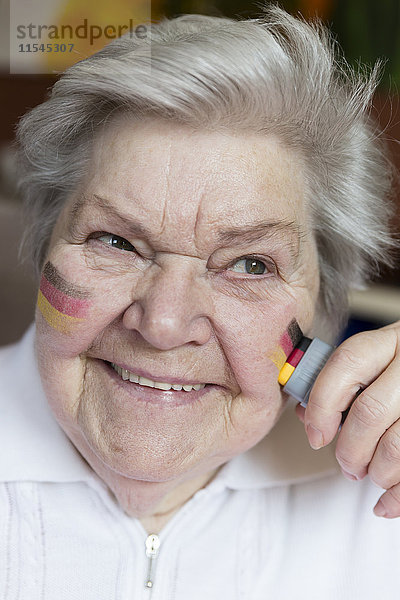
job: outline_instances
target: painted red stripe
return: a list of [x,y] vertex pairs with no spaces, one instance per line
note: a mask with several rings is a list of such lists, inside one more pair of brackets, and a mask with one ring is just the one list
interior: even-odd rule
[[62,313],[74,317],[80,318],[85,316],[90,303],[89,301],[82,299],[74,298],[65,294],[56,288],[42,275],[40,289],[43,294],[52,306]]
[[286,332],[281,336],[280,340],[280,344],[287,357],[292,352],[293,348],[293,343],[289,335],[288,331],[284,331]]
[[305,352],[297,348],[295,348],[292,353],[288,356],[287,362],[296,368],[299,363]]

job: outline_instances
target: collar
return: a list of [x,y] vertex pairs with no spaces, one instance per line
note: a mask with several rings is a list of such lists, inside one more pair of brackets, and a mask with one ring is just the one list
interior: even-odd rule
[[[19,342],[0,349],[0,379],[1,383],[0,400],[0,438],[2,442],[2,451],[0,455],[0,481],[83,482],[93,485],[100,480],[70,441],[53,416],[42,387],[34,350],[35,325],[31,324]],[[254,447],[232,459],[220,469],[212,483],[238,490],[263,488],[304,482],[338,472],[338,466],[331,446],[315,451],[310,448],[302,425],[294,414],[294,403],[288,405],[280,419],[271,432]]]

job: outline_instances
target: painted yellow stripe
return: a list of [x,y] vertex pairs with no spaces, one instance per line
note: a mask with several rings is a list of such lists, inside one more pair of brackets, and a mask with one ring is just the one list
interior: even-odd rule
[[278,377],[278,381],[281,385],[285,385],[294,371],[295,367],[289,363],[285,363],[285,364],[281,370]]
[[276,365],[279,370],[281,370],[287,359],[287,357],[285,353],[281,347],[279,346],[274,350],[272,354],[267,357]]
[[43,316],[51,327],[63,333],[70,333],[75,325],[83,321],[85,319],[78,318],[63,314],[51,305],[39,289],[37,305]]

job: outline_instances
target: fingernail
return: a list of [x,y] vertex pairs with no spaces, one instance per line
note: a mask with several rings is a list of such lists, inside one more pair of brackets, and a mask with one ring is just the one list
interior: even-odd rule
[[375,515],[379,517],[383,517],[387,516],[387,512],[382,502],[379,500],[373,510]]
[[350,473],[346,471],[342,468],[342,472],[345,477],[350,480],[357,480],[357,477]]
[[309,424],[307,427],[307,433],[309,441],[310,444],[313,449],[317,449],[321,448],[324,444],[323,443],[323,437],[321,431],[314,427],[313,425]]

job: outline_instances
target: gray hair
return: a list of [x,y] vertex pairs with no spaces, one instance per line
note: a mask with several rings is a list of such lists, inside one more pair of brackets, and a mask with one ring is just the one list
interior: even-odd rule
[[20,122],[17,133],[21,159],[21,184],[28,224],[22,246],[28,249],[38,276],[43,265],[54,225],[67,198],[78,186],[84,174],[94,133],[116,114],[126,113],[140,119],[146,116],[159,117],[200,129],[240,130],[276,135],[288,148],[292,148],[303,158],[314,233],[319,253],[321,283],[319,309],[333,333],[337,331],[346,314],[349,287],[361,285],[378,272],[380,264],[392,265],[391,250],[396,244],[387,225],[394,211],[390,193],[394,173],[379,130],[371,118],[369,108],[379,77],[380,65],[355,73],[339,54],[334,40],[322,24],[293,17],[277,6],[265,5],[262,16],[252,19],[235,19],[189,14],[147,25],[147,37],[140,39],[126,35],[113,41],[96,54],[71,66],[54,85],[49,99],[25,115]]

